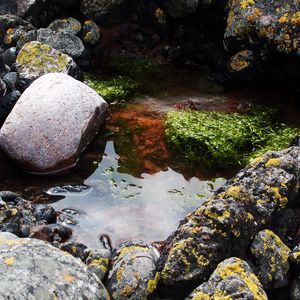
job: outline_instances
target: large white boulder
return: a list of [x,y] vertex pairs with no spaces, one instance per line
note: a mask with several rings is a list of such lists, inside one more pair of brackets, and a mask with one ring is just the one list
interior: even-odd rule
[[26,171],[31,173],[42,174],[46,174],[60,172],[69,169],[75,165],[81,153],[86,146],[92,139],[104,122],[107,115],[108,105],[96,92],[81,82],[65,74],[57,73],[51,73],[43,76],[36,80],[24,92],[3,125],[0,131],[0,145],[4,151]]

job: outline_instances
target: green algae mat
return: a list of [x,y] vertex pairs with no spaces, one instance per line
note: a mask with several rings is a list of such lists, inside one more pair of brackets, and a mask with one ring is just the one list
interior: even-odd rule
[[251,160],[269,150],[278,150],[288,147],[291,142],[296,136],[300,134],[300,127],[290,126],[276,121],[277,114],[275,110],[260,106],[254,106],[245,113],[206,112],[202,111],[173,111],[168,113],[166,117],[165,126],[166,139],[170,147],[177,153],[189,162],[209,167],[243,166]]

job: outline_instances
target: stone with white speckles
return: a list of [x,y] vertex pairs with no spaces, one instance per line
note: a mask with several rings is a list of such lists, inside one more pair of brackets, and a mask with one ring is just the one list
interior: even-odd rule
[[0,145],[4,151],[26,171],[31,173],[42,174],[56,173],[69,169],[75,165],[82,151],[91,140],[104,122],[107,115],[108,104],[94,91],[84,84],[65,74],[57,73],[52,73],[45,75],[34,81],[30,87],[26,89],[3,125],[0,132]]

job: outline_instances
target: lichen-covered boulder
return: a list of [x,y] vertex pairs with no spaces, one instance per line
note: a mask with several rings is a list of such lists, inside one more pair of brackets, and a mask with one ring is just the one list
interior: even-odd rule
[[236,300],[240,299],[247,300],[268,300],[267,296],[261,284],[249,266],[247,262],[235,257],[223,261],[218,265],[216,269],[210,277],[208,281],[202,284],[191,293],[185,300],[198,300],[221,299],[227,299]]
[[66,253],[57,249],[46,243],[35,239],[20,239],[0,233],[0,265],[1,269],[0,276],[0,299],[7,299],[17,300],[36,299],[46,300],[55,299],[60,299],[64,300],[71,299],[80,299],[109,300],[107,292],[102,284],[87,268],[81,261]]
[[29,172],[40,174],[54,173],[67,170],[75,165],[82,151],[91,140],[104,122],[107,115],[107,111],[108,105],[96,92],[84,84],[65,74],[57,73],[51,73],[43,76],[32,83],[30,87],[26,89],[1,128],[0,135],[0,145],[5,152],[23,168]]
[[37,41],[33,41],[25,44],[22,48],[17,57],[16,61],[17,67],[17,71],[21,80],[23,85],[27,85],[36,79],[47,73],[64,73],[77,78],[80,72],[76,64],[71,57],[56,50],[49,45],[43,44]]
[[[21,30],[22,28],[23,32],[33,30],[36,28],[33,26],[28,22],[17,16],[7,14],[5,15],[0,15],[0,45],[9,45],[11,46],[16,39]],[[20,28],[18,30],[18,34],[16,34],[16,28]]]
[[281,240],[276,234],[269,230],[263,230],[258,233],[255,237],[252,243],[251,248],[251,252],[255,258],[257,262],[258,266],[258,270],[257,274],[260,281],[265,288],[278,288],[283,287],[288,284],[288,273],[290,268],[289,261],[289,256],[291,251]]
[[85,261],[86,265],[87,265],[89,270],[95,274],[99,280],[103,280],[108,270],[110,257],[111,255],[110,251],[106,249],[91,249],[93,250],[88,250],[88,255]]
[[71,33],[66,32],[56,32],[48,28],[42,28],[38,30],[37,31],[37,35],[36,40],[43,44],[46,44],[59,51],[75,59],[80,57],[82,54],[84,50],[84,46],[80,38]]
[[155,263],[156,259],[152,247],[147,243],[140,241],[129,241],[121,244],[114,252],[112,256],[112,267],[108,275],[107,288],[112,298],[116,300],[123,300],[127,299],[136,300],[146,300],[149,294],[151,294],[155,291],[158,280],[158,273],[156,273]]
[[101,37],[101,32],[99,27],[96,23],[91,20],[86,20],[84,23],[82,30],[82,40],[87,44],[95,45],[96,44],[100,41]]
[[118,22],[130,12],[128,5],[130,4],[130,0],[82,0],[81,7],[81,12],[86,18],[91,19],[101,24],[107,25],[111,23],[115,23]]
[[273,48],[280,52],[285,53],[297,52],[299,50],[300,26],[300,14],[298,1],[286,1],[276,0],[272,1],[266,0],[261,0],[257,1],[251,0],[231,0],[229,3],[229,13],[225,35],[225,43],[227,47],[232,50],[239,50],[246,47],[259,45],[260,49],[265,51],[263,45],[270,50]]
[[188,215],[183,221],[175,233],[171,235],[167,241],[167,245],[158,261],[158,268],[161,272],[161,289],[165,289],[178,292],[183,286],[187,289],[189,285],[192,287],[199,282],[206,280],[218,263],[229,257],[243,255],[250,245],[252,237],[271,221],[272,217],[285,208],[289,202],[291,206],[299,192],[300,168],[300,148],[293,147],[288,149],[276,152],[268,152],[263,156],[253,160],[252,164],[239,172],[236,176],[206,201],[194,212]]
[[67,18],[54,20],[53,22],[49,24],[48,28],[56,32],[70,33],[71,34],[76,35],[80,32],[81,28],[82,27],[80,22],[74,18],[69,17]]

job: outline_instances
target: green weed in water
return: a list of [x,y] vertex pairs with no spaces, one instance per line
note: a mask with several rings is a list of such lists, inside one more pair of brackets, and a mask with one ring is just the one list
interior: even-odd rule
[[246,114],[217,112],[183,111],[172,111],[167,114],[165,125],[166,127],[166,137],[169,144],[173,149],[191,163],[195,163],[209,167],[220,167],[243,165],[249,162],[250,159],[269,150],[278,150],[287,147],[292,139],[300,133],[300,129],[295,127],[290,127],[284,124],[279,124],[275,122],[275,111],[265,108],[257,107]]
[[91,75],[86,75],[85,80],[86,84],[96,91],[100,95],[107,101],[111,103],[115,102],[119,103],[133,96],[139,92],[140,88],[139,84],[133,80],[127,77],[123,77],[121,76],[107,80],[100,80],[96,77]]

